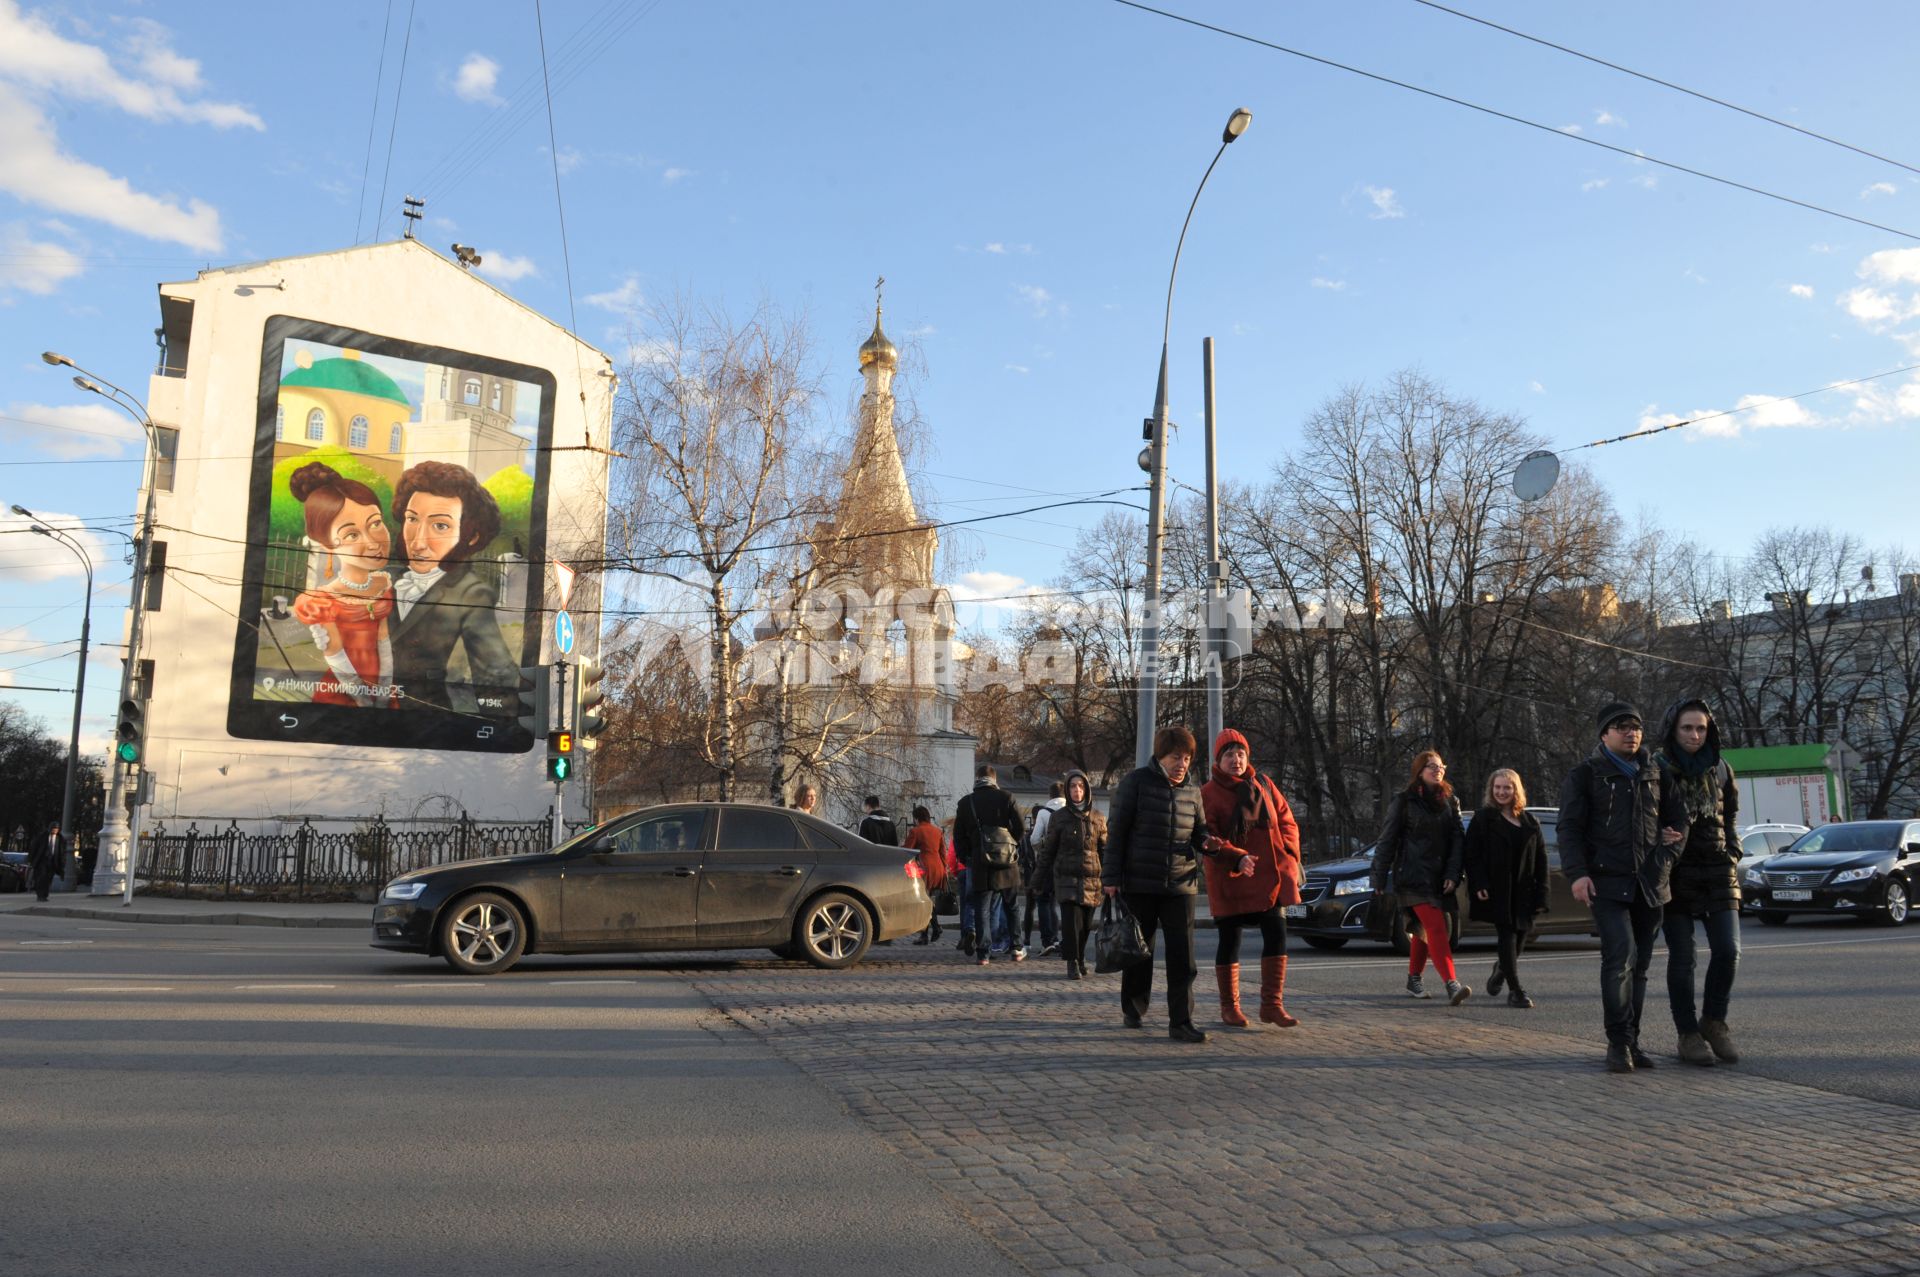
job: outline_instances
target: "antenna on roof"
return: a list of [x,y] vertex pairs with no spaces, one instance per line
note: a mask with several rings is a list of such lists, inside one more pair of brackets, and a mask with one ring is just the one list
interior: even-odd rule
[[423,217],[424,200],[407,195],[403,200],[403,211],[402,215],[406,222],[404,237],[410,239],[414,238],[414,224]]

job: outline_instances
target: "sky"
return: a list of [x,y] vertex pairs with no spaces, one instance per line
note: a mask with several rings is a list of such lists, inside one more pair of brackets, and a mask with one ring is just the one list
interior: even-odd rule
[[[1903,3],[1458,3],[1461,10],[1847,143],[1867,156],[1407,0],[1251,4],[1164,0],[1167,10],[1534,122],[1521,124],[1106,0],[922,3],[549,0],[541,14],[552,94],[551,144],[533,3],[343,0],[328,6],[0,1],[0,506],[127,526],[139,469],[138,428],[38,358],[51,348],[140,395],[155,364],[156,285],[217,266],[397,237],[402,195],[426,199],[421,239],[478,248],[489,279],[620,359],[652,303],[681,294],[746,314],[762,301],[808,317],[836,400],[853,394],[877,276],[886,276],[886,330],[918,353],[914,392],[932,434],[915,481],[933,515],[956,519],[1139,482],[1140,420],[1151,411],[1167,276],[1182,218],[1234,107],[1252,110],[1252,126],[1221,158],[1192,217],[1171,312],[1173,477],[1202,482],[1200,339],[1216,338],[1221,470],[1231,479],[1264,478],[1319,402],[1413,366],[1564,448],[1682,418],[1761,403],[1736,416],[1579,454],[1627,520],[1649,518],[1714,551],[1737,556],[1769,527],[1822,524],[1885,548],[1908,538],[1920,375],[1910,372],[1787,403],[1761,402],[1920,362],[1920,210],[1915,8]],[[70,687],[83,588],[74,557],[0,516],[0,684]],[[1080,506],[991,523],[968,535],[958,597],[995,597],[1053,579],[1076,533],[1111,507]],[[128,574],[123,537],[78,531],[95,552],[95,642],[117,639]],[[91,663],[84,740],[105,740],[120,654],[101,645]],[[71,697],[22,690],[11,695],[63,735]],[[1828,210],[1818,212],[1652,162],[1697,170]]]

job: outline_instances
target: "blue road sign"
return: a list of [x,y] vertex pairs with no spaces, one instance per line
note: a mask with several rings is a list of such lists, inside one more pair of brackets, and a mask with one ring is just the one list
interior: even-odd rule
[[571,654],[575,645],[575,633],[573,621],[568,611],[562,610],[555,614],[554,631],[555,650],[562,656]]

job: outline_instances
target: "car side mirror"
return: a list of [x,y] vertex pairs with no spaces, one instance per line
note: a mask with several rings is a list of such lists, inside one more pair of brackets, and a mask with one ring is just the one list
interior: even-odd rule
[[1920,856],[1920,842],[1909,842],[1905,844],[1905,851],[1907,855],[1914,856]]

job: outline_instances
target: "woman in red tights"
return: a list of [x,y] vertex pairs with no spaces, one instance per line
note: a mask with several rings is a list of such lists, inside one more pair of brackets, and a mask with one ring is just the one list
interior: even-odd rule
[[1421,978],[1429,958],[1444,983],[1450,1004],[1460,1005],[1473,991],[1457,979],[1450,947],[1447,911],[1463,870],[1464,834],[1459,803],[1445,777],[1445,763],[1436,751],[1427,750],[1414,757],[1409,785],[1392,799],[1374,858],[1374,887],[1393,893],[1397,917],[1412,914],[1407,993],[1414,998],[1429,998]]

